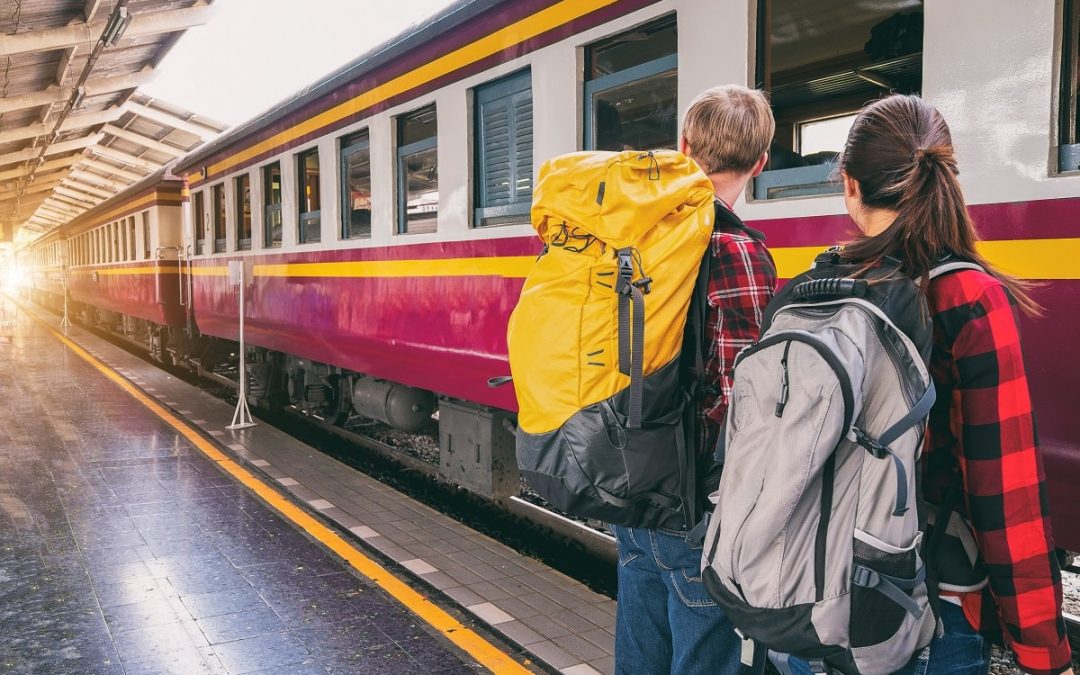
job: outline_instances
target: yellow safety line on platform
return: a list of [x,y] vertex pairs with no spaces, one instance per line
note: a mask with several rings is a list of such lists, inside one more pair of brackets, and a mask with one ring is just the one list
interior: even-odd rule
[[268,504],[325,546],[346,560],[354,569],[377,585],[492,672],[528,674],[529,670],[397,577],[381,565],[363,554],[330,528],[291,502],[278,491],[256,477],[222,452],[193,428],[140,390],[121,375],[42,319],[27,311],[29,316],[52,332],[60,341],[182,435],[224,470],[254,492]]

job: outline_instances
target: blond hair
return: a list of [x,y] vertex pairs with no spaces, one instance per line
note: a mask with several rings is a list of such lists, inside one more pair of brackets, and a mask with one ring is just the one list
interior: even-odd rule
[[769,103],[764,92],[738,85],[725,85],[712,88],[698,95],[692,102],[686,114],[682,132],[693,158],[707,174],[728,171],[743,173],[751,170],[770,146],[775,130],[775,123]]

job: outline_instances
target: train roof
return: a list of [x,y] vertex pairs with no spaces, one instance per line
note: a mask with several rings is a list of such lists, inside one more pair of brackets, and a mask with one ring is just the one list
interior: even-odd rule
[[184,179],[172,171],[177,163],[173,161],[149,176],[114,196],[98,204],[89,210],[55,228],[29,243],[28,249],[53,241],[75,229],[82,231],[103,223],[112,219],[101,217],[116,210],[120,206],[150,192],[159,186],[166,185],[182,188]]
[[436,38],[463,25],[499,5],[510,4],[515,0],[459,0],[438,13],[374,48],[314,83],[305,87],[254,118],[233,128],[179,160],[174,169],[182,173],[255,133],[299,111],[309,108],[329,107],[337,102],[332,98],[335,90],[364,76]]

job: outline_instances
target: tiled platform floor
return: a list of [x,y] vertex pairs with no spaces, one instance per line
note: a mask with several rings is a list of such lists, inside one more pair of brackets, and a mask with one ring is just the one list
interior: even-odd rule
[[[364,544],[414,573],[421,581],[446,594],[469,614],[531,653],[538,662],[568,675],[594,675],[613,672],[615,601],[591,591],[580,583],[440,513],[265,424],[239,431],[224,429],[232,420],[233,407],[191,386],[102,339],[76,328],[68,336],[148,393],[221,442],[253,472],[257,472],[338,527],[351,533]],[[40,309],[29,310],[55,327],[59,318]]]
[[342,563],[270,510],[152,414],[24,315],[13,338],[0,337],[0,594],[0,672],[39,673],[456,673],[478,669],[440,637],[429,632],[412,614],[381,591],[345,570]]

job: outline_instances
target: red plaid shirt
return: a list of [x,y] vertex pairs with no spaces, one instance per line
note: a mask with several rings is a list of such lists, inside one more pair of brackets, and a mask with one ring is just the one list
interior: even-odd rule
[[938,392],[938,402],[931,414],[925,463],[927,496],[940,498],[945,486],[961,477],[964,497],[960,507],[972,524],[981,555],[989,571],[989,584],[983,591],[966,594],[960,599],[971,626],[1011,648],[1021,669],[1032,674],[1056,674],[1070,667],[1070,650],[1062,617],[1062,585],[1048,516],[1044,471],[1040,457],[1013,300],[999,281],[980,271],[962,271],[942,276],[930,284],[929,298],[934,318],[934,348],[930,367]]
[[734,360],[738,352],[758,338],[765,308],[773,296],[777,283],[775,264],[765,245],[762,234],[745,226],[735,214],[717,199],[716,206],[716,220],[710,246],[711,259],[706,326],[709,341],[706,360],[707,386],[703,402],[703,416],[706,432],[706,448],[711,449],[724,422],[732,389]]

